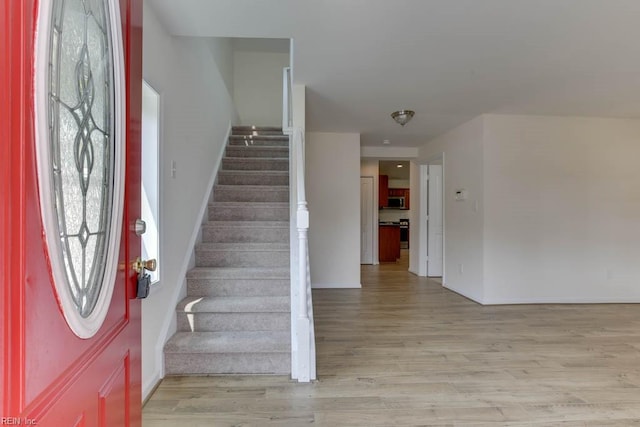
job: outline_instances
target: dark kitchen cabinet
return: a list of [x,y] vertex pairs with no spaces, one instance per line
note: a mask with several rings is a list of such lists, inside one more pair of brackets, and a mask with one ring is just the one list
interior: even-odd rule
[[388,175],[379,175],[379,208],[387,207],[388,205],[389,187],[388,189],[389,182]]
[[396,262],[400,257],[400,227],[397,225],[379,225],[379,262]]

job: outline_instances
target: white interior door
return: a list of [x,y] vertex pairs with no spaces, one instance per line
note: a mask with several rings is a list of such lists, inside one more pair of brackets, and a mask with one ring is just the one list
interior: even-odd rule
[[443,274],[443,169],[442,165],[429,165],[428,198],[428,228],[428,248],[427,275],[430,277],[441,277]]
[[374,212],[373,210],[374,202],[373,198],[374,194],[374,182],[373,177],[361,177],[361,192],[360,196],[361,202],[361,264],[373,264],[373,230]]

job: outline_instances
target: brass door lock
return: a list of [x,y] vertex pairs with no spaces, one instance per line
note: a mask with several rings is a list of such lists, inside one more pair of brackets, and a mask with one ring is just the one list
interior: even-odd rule
[[142,260],[139,256],[134,263],[132,267],[134,271],[135,271],[139,274],[142,274],[145,270],[150,271],[155,271],[157,267],[157,263],[156,259],[144,260]]
[[157,261],[154,259],[146,260],[142,260],[139,256],[134,263],[132,267],[137,273],[137,280],[136,299],[143,299],[148,297],[150,290],[151,280],[151,276],[145,271],[155,271],[157,267]]

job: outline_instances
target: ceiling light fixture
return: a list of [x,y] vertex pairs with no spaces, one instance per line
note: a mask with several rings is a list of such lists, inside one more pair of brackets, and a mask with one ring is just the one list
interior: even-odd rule
[[397,168],[401,168],[404,166],[401,164],[397,164]]
[[389,139],[385,139],[384,141],[383,139],[383,144],[387,145],[391,144],[391,141]]
[[396,122],[402,126],[404,126],[411,120],[415,113],[414,111],[410,110],[400,110],[392,113],[391,116]]

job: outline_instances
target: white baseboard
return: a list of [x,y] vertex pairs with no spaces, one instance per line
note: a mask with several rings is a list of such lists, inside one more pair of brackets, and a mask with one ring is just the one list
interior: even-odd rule
[[593,297],[581,297],[577,296],[565,297],[550,297],[544,296],[542,297],[510,298],[504,298],[488,299],[482,303],[485,305],[514,305],[537,304],[635,304],[640,303],[640,297],[613,297],[609,296]]
[[313,288],[311,289],[358,289],[363,287],[360,283],[354,284],[329,283],[312,283],[311,287]]
[[446,288],[472,301],[482,305],[516,305],[539,304],[635,304],[640,303],[640,296],[615,296],[617,297],[608,296],[540,296],[496,298],[477,298],[453,287],[446,285],[442,285]]
[[465,292],[454,287],[443,284],[443,287],[464,297],[474,302],[479,304],[484,305],[484,301],[480,298],[478,298],[474,296],[472,296]]
[[145,381],[142,386],[142,403],[146,402],[162,380],[162,373],[159,369],[154,372],[152,376]]

